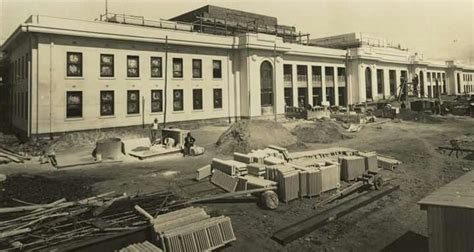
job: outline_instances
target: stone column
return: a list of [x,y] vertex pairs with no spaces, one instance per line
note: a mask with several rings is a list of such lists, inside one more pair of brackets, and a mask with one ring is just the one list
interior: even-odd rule
[[326,96],[326,90],[325,73],[325,67],[327,66],[323,65],[321,67],[321,81],[322,97],[322,101],[327,101]]
[[312,104],[310,105],[315,106],[312,101],[313,93],[312,89],[313,85],[312,80],[312,67],[311,65],[307,65],[307,98],[308,104]]
[[292,87],[293,103],[292,107],[298,107],[298,100],[297,77],[297,66],[296,64],[292,64]]
[[335,70],[333,70],[334,76],[333,75],[334,81],[334,93],[333,91],[334,97],[334,105],[339,105],[339,99],[338,82],[338,69],[336,66],[332,68]]

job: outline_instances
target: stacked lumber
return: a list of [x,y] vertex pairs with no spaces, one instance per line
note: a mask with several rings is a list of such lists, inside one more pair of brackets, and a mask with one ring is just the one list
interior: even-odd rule
[[0,163],[8,163],[13,162],[18,163],[22,163],[27,160],[28,160],[32,159],[28,157],[15,152],[14,151],[4,147],[0,147]]
[[266,170],[266,166],[262,164],[254,163],[247,165],[248,174],[257,177],[262,177],[262,179],[265,175]]
[[230,218],[224,216],[212,217],[208,216],[202,208],[189,207],[176,211],[158,216],[154,221],[154,228],[163,249],[168,252],[176,252],[187,251],[191,252],[210,251],[222,247],[231,242],[236,240]]
[[146,242],[132,244],[126,247],[119,250],[119,252],[160,252],[164,251],[162,250],[153,244],[148,241],[144,241]]
[[365,158],[360,156],[341,156],[340,158],[339,156],[339,161],[341,168],[341,170],[340,175],[342,180],[347,181],[352,181],[359,177],[361,177],[364,173],[366,169],[366,167]]
[[[138,204],[151,213],[156,215],[160,206],[166,209],[172,201],[177,199],[175,194],[168,192],[157,192],[146,194],[129,196],[125,195],[116,195],[112,192],[76,201],[67,201],[63,199],[47,204],[36,205],[27,203],[23,206],[0,208],[0,251],[18,249],[29,250],[54,250],[54,247],[75,242],[84,242],[100,236],[108,237],[131,231],[140,229],[149,225],[149,221],[143,219],[142,215],[134,211],[133,205]],[[173,207],[165,212],[177,209]]]
[[277,157],[271,156],[264,158],[264,164],[268,165],[272,165],[283,164],[285,163],[285,160]]
[[379,155],[377,156],[378,166],[378,167],[384,169],[391,170],[393,171],[397,165],[401,164],[401,161],[388,157],[387,157]]
[[338,163],[328,162],[326,162],[326,164],[319,167],[320,172],[321,176],[321,191],[324,192],[332,190],[338,188],[340,185],[340,168]]
[[253,163],[259,163],[263,164],[265,159],[271,157],[284,160],[285,159],[282,153],[281,154],[278,150],[270,148],[267,148],[263,149],[253,150],[247,155],[251,157]]
[[323,159],[321,158],[328,159],[333,159],[337,160],[338,157],[344,155],[348,156],[357,154],[359,152],[353,149],[340,147],[331,147],[333,148],[322,149],[307,151],[290,153],[289,156],[291,161],[292,160],[303,158],[308,158]]
[[271,188],[277,186],[277,182],[270,180],[265,179],[249,175],[248,175],[244,177],[238,177],[246,180],[247,188],[249,190],[253,189],[266,188]]
[[231,176],[234,176],[245,175],[248,173],[247,168],[247,164],[233,160],[222,160],[217,158],[213,158],[211,165],[212,170],[219,170]]
[[364,157],[365,163],[365,170],[373,172],[377,172],[378,168],[378,161],[376,152],[359,152],[358,156]]
[[[311,197],[320,195],[322,192],[322,183],[321,172],[319,168],[315,167],[306,167],[300,166],[293,164],[289,164],[300,172],[300,197],[302,197],[306,196]],[[306,181],[303,180],[306,179]]]
[[240,162],[244,163],[249,164],[253,162],[253,160],[249,155],[237,152],[234,152],[233,155],[234,160]]
[[289,153],[287,149],[279,146],[273,145],[269,145],[268,148],[275,150],[282,154],[282,155],[285,160],[289,160],[290,156],[289,157]]
[[228,192],[235,192],[238,184],[239,180],[237,177],[231,176],[221,171],[216,169],[215,171],[214,169],[211,179],[211,183],[223,189]]

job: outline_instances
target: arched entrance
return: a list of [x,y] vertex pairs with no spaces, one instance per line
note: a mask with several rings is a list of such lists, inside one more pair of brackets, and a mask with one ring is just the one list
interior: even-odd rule
[[420,82],[419,80],[420,88],[420,95],[423,97],[425,95],[424,84],[424,76],[422,71],[420,71],[419,74],[419,78]]
[[366,99],[373,99],[372,94],[372,77],[371,70],[368,66],[365,71],[365,75],[366,93]]
[[269,61],[263,61],[260,68],[260,72],[261,102],[261,107],[273,107],[274,103],[273,94],[273,67]]
[[461,80],[460,75],[461,74],[457,73],[457,93],[460,94],[461,92]]

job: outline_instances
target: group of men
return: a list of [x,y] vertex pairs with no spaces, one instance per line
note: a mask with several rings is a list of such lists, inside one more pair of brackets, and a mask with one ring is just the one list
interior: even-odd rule
[[[191,156],[191,149],[196,141],[196,139],[192,136],[190,132],[189,131],[184,139],[184,142],[183,157],[188,156],[186,155]],[[159,129],[159,122],[157,118],[156,117],[150,127],[151,131],[151,139],[153,143],[157,140],[158,133]]]

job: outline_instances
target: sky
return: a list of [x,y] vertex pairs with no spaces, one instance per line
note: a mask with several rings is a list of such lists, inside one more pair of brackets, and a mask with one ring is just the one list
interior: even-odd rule
[[[426,58],[439,61],[456,59],[461,62],[474,65],[474,0],[130,0],[129,0],[108,0],[108,12],[143,16],[148,19],[168,19],[191,10],[209,4],[277,17],[279,24],[294,26],[303,33],[310,33],[312,38],[355,32],[363,32],[382,37],[395,44],[400,44],[412,51],[419,52]],[[32,14],[36,14],[90,20],[98,18],[101,13],[105,13],[105,0],[0,0],[0,43],[4,40],[23,22]]]

